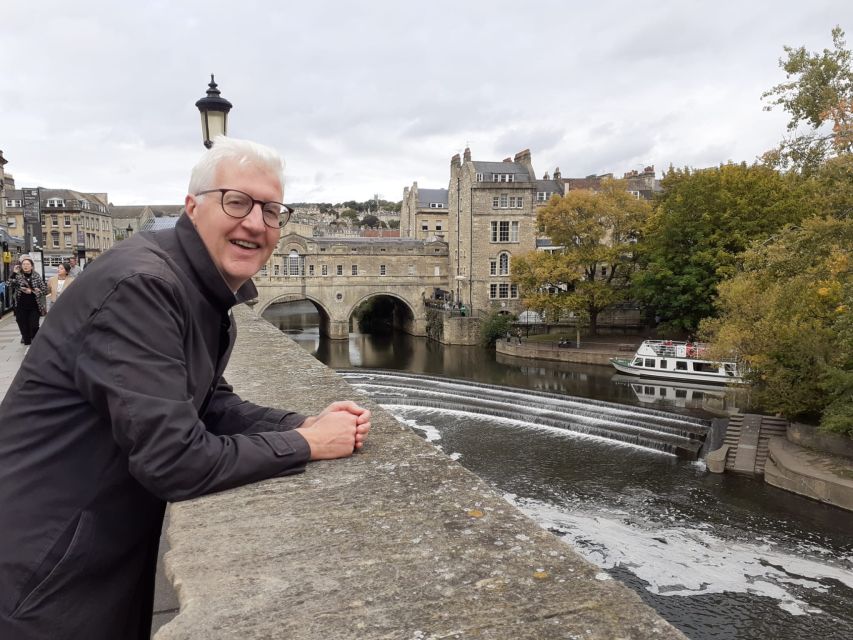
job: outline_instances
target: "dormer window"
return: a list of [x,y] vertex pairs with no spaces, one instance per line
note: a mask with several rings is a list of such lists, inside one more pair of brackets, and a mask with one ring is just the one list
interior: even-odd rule
[[549,198],[552,194],[548,192],[537,192],[537,201],[540,202],[547,202]]
[[478,182],[482,182],[484,179],[484,174],[482,173],[476,173],[476,181]]
[[88,200],[82,199],[84,200],[80,200],[80,205],[81,209],[86,209],[86,210],[90,209],[91,206]]
[[46,201],[46,208],[60,208],[65,206],[64,200],[60,198],[51,198]]
[[514,174],[505,174],[507,173],[502,174],[496,173],[492,175],[493,182],[514,182]]
[[429,205],[430,208],[439,209],[446,208],[445,204],[441,202],[430,202]]

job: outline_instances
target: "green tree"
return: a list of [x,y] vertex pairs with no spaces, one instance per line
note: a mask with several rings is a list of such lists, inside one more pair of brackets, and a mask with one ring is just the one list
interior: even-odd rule
[[843,30],[837,26],[832,31],[833,49],[824,49],[822,53],[810,53],[803,47],[796,48],[785,46],[786,58],[779,60],[779,65],[786,73],[787,80],[764,93],[762,97],[771,101],[764,109],[772,110],[773,106],[779,106],[791,116],[787,128],[790,136],[783,140],[778,149],[768,152],[765,157],[768,162],[784,168],[791,166],[809,173],[833,155],[853,152],[853,57],[846,47]]
[[391,229],[399,229],[400,223],[399,219],[393,219],[388,221],[388,227]]
[[713,342],[716,355],[735,353],[748,367],[748,379],[752,384],[756,399],[765,410],[780,413],[790,419],[819,419],[823,427],[853,435],[853,263],[849,250],[853,245],[853,220],[814,216],[798,226],[789,225],[767,242],[756,244],[744,255],[744,270],[719,287],[719,317],[702,321],[702,336]]
[[513,322],[513,316],[506,314],[502,314],[497,311],[492,311],[482,322],[480,326],[480,342],[482,346],[490,347],[494,347],[496,341],[505,336],[510,329]]
[[526,304],[530,308],[545,312],[548,317],[558,317],[562,311],[572,311],[587,319],[593,336],[597,333],[597,317],[605,308],[628,298],[635,261],[634,246],[642,226],[651,211],[650,205],[627,192],[625,180],[604,180],[598,192],[583,190],[569,191],[564,197],[553,197],[538,213],[538,224],[560,249],[552,254],[534,253],[512,258],[513,280],[519,284]]
[[349,219],[350,221],[354,223],[358,222],[359,218],[359,214],[356,210],[348,208],[343,211],[340,215],[345,218]]
[[380,221],[377,216],[372,214],[368,214],[361,220],[361,225],[371,228],[376,228],[380,226]]
[[809,213],[814,204],[807,196],[815,190],[794,174],[784,175],[768,166],[740,163],[705,169],[669,169],[662,181],[663,193],[645,227],[638,248],[641,268],[635,275],[636,296],[672,331],[694,332],[701,319],[714,314],[714,301],[719,283],[732,276],[737,270],[741,253],[755,240],[763,241],[785,224],[798,222]]

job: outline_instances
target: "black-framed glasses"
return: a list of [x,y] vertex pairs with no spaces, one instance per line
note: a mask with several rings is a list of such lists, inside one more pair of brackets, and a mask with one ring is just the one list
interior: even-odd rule
[[199,196],[212,193],[221,193],[221,209],[232,218],[245,218],[252,210],[255,204],[260,205],[264,224],[271,228],[279,229],[286,224],[294,210],[283,203],[272,201],[263,201],[255,199],[242,191],[231,189],[210,189],[199,192],[194,195]]

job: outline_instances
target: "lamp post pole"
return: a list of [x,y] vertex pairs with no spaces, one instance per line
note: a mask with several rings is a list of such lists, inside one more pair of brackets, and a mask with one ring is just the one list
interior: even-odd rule
[[220,92],[212,74],[206,96],[198,100],[195,104],[200,111],[204,146],[209,149],[212,145],[212,140],[218,135],[227,135],[227,118],[232,105],[229,101],[220,96]]

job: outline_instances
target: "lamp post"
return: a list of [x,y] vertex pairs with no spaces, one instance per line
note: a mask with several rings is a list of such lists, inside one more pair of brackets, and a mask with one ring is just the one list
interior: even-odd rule
[[212,73],[206,96],[197,101],[195,105],[200,110],[204,146],[209,149],[212,145],[212,139],[219,135],[227,135],[227,117],[232,105],[229,101],[221,97]]
[[130,223],[129,223],[126,229],[126,236],[124,237],[128,238],[132,235],[133,231],[133,229]]

